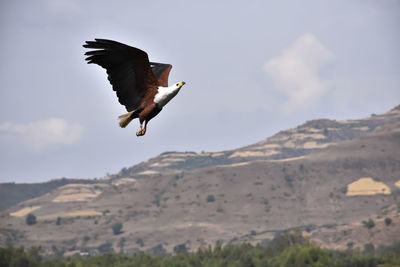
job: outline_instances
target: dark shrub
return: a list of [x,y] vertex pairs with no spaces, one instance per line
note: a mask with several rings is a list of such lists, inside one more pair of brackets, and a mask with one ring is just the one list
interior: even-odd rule
[[215,199],[214,195],[208,195],[207,198],[207,202],[214,202],[215,200]]
[[387,226],[388,226],[392,223],[392,219],[388,217],[387,218],[386,217],[384,221],[386,225]]
[[29,213],[26,218],[26,224],[28,225],[32,225],[36,224],[37,220],[36,222],[36,216],[31,213]]
[[120,221],[119,223],[115,223],[112,227],[112,228],[114,235],[118,235],[118,234],[122,233],[123,224]]
[[375,225],[374,221],[371,219],[367,220],[369,221],[364,221],[362,222],[365,227],[369,229],[373,228]]

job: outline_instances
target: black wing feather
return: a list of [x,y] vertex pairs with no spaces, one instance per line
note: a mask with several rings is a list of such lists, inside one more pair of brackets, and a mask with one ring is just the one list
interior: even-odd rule
[[151,69],[147,53],[141,50],[115,41],[103,39],[95,39],[95,41],[86,41],[83,47],[96,50],[92,50],[85,53],[87,62],[89,64],[97,64],[106,69],[108,75],[108,79],[116,92],[120,103],[125,106],[128,111],[135,110],[140,104],[142,99],[150,88],[158,85],[156,78],[151,70]]

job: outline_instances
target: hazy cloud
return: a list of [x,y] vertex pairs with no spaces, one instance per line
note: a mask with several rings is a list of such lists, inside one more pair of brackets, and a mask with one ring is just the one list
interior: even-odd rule
[[281,106],[281,110],[286,113],[291,113],[299,110],[303,110],[316,103],[329,88],[329,83],[321,77],[321,72],[322,68],[333,61],[334,56],[332,52],[321,44],[313,34],[304,34],[297,39],[294,43],[284,50],[281,55],[268,61],[264,64],[263,68],[272,81],[276,89],[288,98]]
[[61,118],[51,118],[46,120],[22,124],[10,122],[7,122],[0,124],[0,136],[2,139],[7,137],[12,139],[12,141],[18,141],[34,151],[39,152],[51,147],[70,145],[78,141],[82,137],[83,129],[79,124],[70,123]]

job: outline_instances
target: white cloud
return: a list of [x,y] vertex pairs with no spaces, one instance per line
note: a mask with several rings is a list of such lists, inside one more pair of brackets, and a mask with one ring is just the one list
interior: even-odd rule
[[285,95],[286,100],[281,106],[281,110],[286,113],[292,113],[300,110],[304,110],[309,107],[317,103],[329,88],[329,83],[321,77],[321,69],[332,62],[334,57],[333,53],[321,44],[313,34],[304,34],[297,39],[294,43],[284,50],[281,55],[268,61],[264,64],[263,68],[272,81],[276,90]]
[[11,140],[19,142],[25,145],[34,151],[39,152],[49,148],[60,146],[65,146],[70,145],[78,141],[82,137],[83,131],[82,127],[78,124],[70,123],[63,119],[59,118],[51,118],[46,120],[22,124],[10,122],[7,122],[0,124],[0,137],[11,137]]

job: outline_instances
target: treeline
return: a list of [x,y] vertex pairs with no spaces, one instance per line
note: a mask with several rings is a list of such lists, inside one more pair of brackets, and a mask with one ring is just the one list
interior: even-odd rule
[[83,266],[96,267],[108,267],[112,266],[119,267],[149,266],[172,267],[200,266],[211,267],[223,266],[244,267],[284,267],[288,266],[299,267],[389,267],[400,266],[400,241],[391,246],[381,247],[367,253],[362,252],[358,249],[342,251],[324,249],[310,242],[296,233],[287,233],[266,246],[246,244],[226,246],[222,247],[221,243],[217,243],[214,248],[208,247],[201,247],[195,252],[162,257],[141,253],[129,256],[115,253],[107,253],[94,256],[63,258],[43,258],[40,254],[40,247],[33,247],[26,251],[22,248],[0,248],[0,266],[21,267],[79,267]]

